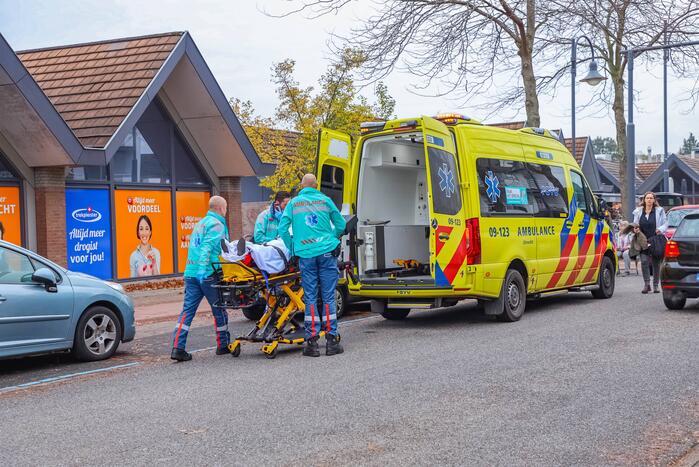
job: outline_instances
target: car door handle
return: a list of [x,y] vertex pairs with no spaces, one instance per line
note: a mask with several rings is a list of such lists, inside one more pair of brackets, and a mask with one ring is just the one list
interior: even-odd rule
[[5,302],[7,300],[4,296],[0,295],[0,302]]
[[580,228],[584,228],[585,226],[585,224],[581,222],[581,223],[578,224],[579,229]]
[[448,241],[450,237],[449,234],[444,233],[440,233],[438,236],[439,241],[444,242]]
[[566,221],[565,224],[566,227],[571,228],[573,225],[573,221]]

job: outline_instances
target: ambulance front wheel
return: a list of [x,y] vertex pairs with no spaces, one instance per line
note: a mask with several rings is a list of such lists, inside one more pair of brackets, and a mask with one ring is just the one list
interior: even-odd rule
[[515,269],[509,269],[506,274],[500,295],[496,300],[485,302],[483,303],[486,315],[494,315],[498,321],[509,322],[514,322],[519,320],[522,316],[525,309],[527,292],[524,280],[520,272]]
[[608,257],[604,255],[600,268],[598,280],[598,288],[591,291],[594,298],[601,299],[607,299],[612,297],[615,286],[615,279],[614,266],[612,260]]

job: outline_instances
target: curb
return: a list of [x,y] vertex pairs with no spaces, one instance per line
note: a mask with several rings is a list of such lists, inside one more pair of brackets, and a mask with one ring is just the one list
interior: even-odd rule
[[699,444],[695,444],[685,455],[672,464],[673,467],[695,467],[699,466]]

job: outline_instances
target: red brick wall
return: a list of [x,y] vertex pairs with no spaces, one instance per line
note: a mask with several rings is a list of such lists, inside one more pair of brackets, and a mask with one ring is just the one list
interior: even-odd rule
[[241,182],[240,177],[220,177],[220,195],[228,202],[228,208],[226,218],[231,239],[235,239],[240,238],[243,234],[243,216],[241,199]]
[[34,170],[35,180],[36,225],[37,253],[63,266],[67,265],[67,255],[65,209],[65,167],[39,167]]

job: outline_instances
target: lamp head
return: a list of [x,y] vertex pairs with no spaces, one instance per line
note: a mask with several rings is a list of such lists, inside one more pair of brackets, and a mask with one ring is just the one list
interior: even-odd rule
[[582,79],[580,81],[588,84],[592,86],[595,86],[608,78],[599,73],[598,70],[596,61],[593,59],[590,63],[589,70],[586,76]]

